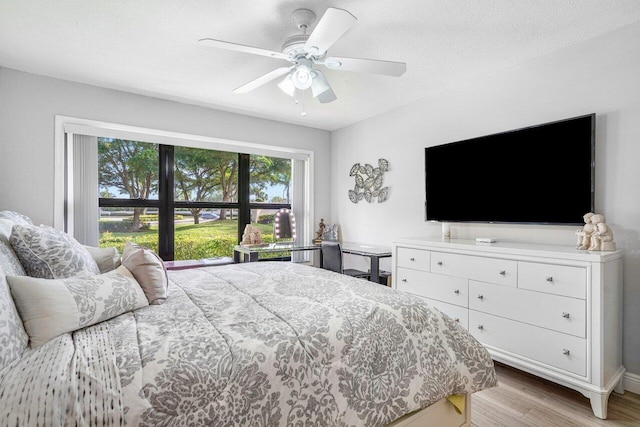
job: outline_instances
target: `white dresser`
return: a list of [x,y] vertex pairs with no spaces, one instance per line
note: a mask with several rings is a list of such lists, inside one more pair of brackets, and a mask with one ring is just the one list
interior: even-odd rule
[[511,243],[478,243],[466,240],[416,239],[397,239],[393,244],[393,287],[417,295],[457,321],[488,348],[494,359],[579,391],[589,398],[594,414],[600,418],[606,418],[608,397],[613,389],[622,394],[622,380],[625,370],[622,364],[622,251],[608,252],[579,251],[572,247]]

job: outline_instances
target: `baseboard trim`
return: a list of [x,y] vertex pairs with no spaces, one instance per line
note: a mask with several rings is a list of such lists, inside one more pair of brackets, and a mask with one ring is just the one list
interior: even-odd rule
[[627,372],[624,376],[624,389],[640,395],[640,375],[635,374]]

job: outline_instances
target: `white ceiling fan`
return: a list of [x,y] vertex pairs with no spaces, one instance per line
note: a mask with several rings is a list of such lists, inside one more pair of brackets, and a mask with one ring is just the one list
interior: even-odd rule
[[321,65],[330,69],[379,74],[399,77],[406,72],[406,63],[380,60],[327,56],[327,51],[358,19],[344,9],[328,8],[310,35],[306,32],[317,16],[309,9],[300,9],[293,11],[293,18],[297,25],[304,33],[292,36],[285,41],[280,52],[208,38],[198,40],[202,45],[287,60],[292,65],[276,69],[234,90],[235,93],[247,93],[282,76],[286,75],[278,85],[286,94],[294,97],[297,89],[302,90],[311,89],[313,96],[323,103],[328,103],[337,99],[326,78],[316,65]]

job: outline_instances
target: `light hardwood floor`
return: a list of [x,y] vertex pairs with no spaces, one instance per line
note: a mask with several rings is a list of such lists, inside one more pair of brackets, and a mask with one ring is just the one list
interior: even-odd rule
[[472,398],[472,427],[483,427],[503,426],[508,427],[532,426],[541,427],[593,427],[602,426],[615,427],[622,426],[629,427],[633,426],[640,427],[640,395],[628,392],[623,395],[612,393],[608,403],[608,420],[600,420],[593,415],[588,399],[578,392],[496,362],[496,369],[500,386],[474,394]]

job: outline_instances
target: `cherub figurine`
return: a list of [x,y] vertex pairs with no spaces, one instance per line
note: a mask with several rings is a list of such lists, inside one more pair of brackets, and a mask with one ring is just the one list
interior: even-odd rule
[[323,239],[323,235],[325,231],[326,226],[322,217],[319,224],[319,228],[316,232],[316,235],[314,239],[315,244],[316,243],[320,243]]
[[604,216],[599,214],[591,216],[591,222],[594,226],[595,230],[591,236],[591,243],[588,250],[593,251],[612,251],[616,249],[616,245],[613,241],[613,234],[610,228],[606,225]]
[[584,214],[583,219],[585,224],[582,228],[577,230],[575,233],[577,237],[577,243],[576,248],[582,250],[586,250],[590,248],[591,242],[591,237],[592,233],[597,229],[592,223],[592,218],[595,214],[591,212]]

